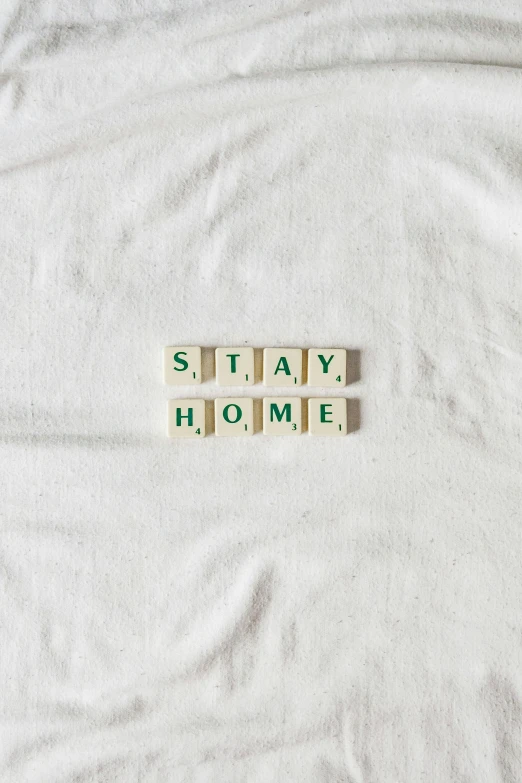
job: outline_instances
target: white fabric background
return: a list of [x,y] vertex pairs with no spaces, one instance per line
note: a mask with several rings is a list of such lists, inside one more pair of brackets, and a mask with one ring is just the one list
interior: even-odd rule
[[[1,359],[0,410],[0,779],[5,783],[514,783],[522,780],[521,453],[522,419],[522,6],[490,0],[194,2],[99,0],[4,0],[1,7],[0,168]],[[162,386],[161,348],[175,344],[346,346],[362,373],[345,393],[360,402],[360,428],[343,439],[230,439],[175,443],[165,438],[167,396],[228,394],[210,381],[195,390]]]

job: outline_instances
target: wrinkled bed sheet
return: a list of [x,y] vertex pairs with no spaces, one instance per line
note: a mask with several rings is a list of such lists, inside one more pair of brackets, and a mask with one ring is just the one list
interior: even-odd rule
[[[522,781],[522,619],[521,529],[522,517],[522,5],[490,0],[306,2],[4,0],[0,12],[0,351],[0,780],[5,783],[511,783]],[[228,396],[212,379],[194,389],[163,386],[160,349],[167,344],[348,347],[351,433],[343,439],[265,437],[169,441],[165,436],[168,396]]]

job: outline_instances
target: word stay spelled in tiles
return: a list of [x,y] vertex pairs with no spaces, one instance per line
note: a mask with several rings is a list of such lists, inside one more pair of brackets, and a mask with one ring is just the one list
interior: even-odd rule
[[[303,350],[298,348],[264,348],[263,353],[263,385],[273,387],[301,386],[303,382]],[[254,353],[254,349],[250,347],[220,348],[215,351],[216,378],[218,386],[250,386],[256,383]],[[338,348],[308,349],[308,385],[320,387],[344,387],[346,383],[346,350]],[[200,347],[181,346],[171,346],[164,349],[163,362],[165,383],[169,385],[185,385],[200,384],[202,380],[202,353]]]
[[[214,400],[214,430],[217,437],[245,437],[255,434],[254,399],[246,397],[223,397]],[[257,381],[255,353],[253,347],[220,347],[215,349],[215,363],[216,381],[219,386],[253,386]],[[299,348],[264,348],[263,353],[262,381],[266,387],[297,387],[303,384],[303,350]],[[300,435],[303,431],[303,407],[301,397],[263,397],[262,404],[262,430],[264,435],[281,436]],[[202,350],[197,346],[168,346],[163,351],[163,371],[165,384],[186,386],[203,383]],[[307,350],[307,385],[329,388],[346,386],[346,350],[341,348],[323,349],[312,348]],[[337,397],[319,398],[315,397],[308,400],[308,431],[310,435],[334,437],[347,435],[347,399]],[[186,399],[168,400],[168,436],[174,438],[203,438],[206,433],[207,407],[205,399]]]

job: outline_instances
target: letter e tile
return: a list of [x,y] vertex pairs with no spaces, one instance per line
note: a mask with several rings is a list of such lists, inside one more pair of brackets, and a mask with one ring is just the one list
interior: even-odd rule
[[310,435],[315,436],[344,436],[347,432],[347,403],[345,398],[331,398],[310,398],[308,404],[308,427]]

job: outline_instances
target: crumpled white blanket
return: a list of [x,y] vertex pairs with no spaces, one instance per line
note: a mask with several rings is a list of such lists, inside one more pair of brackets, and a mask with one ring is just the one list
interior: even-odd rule
[[[511,783],[522,781],[522,539],[522,6],[513,0],[232,1],[224,0],[4,0],[0,12],[0,490],[0,781],[8,783]],[[196,389],[162,386],[161,350],[163,345],[343,346],[349,349],[351,432],[346,438],[209,438],[193,442],[166,439],[166,400],[173,396],[230,396],[210,378]],[[244,393],[263,396],[260,384]]]

